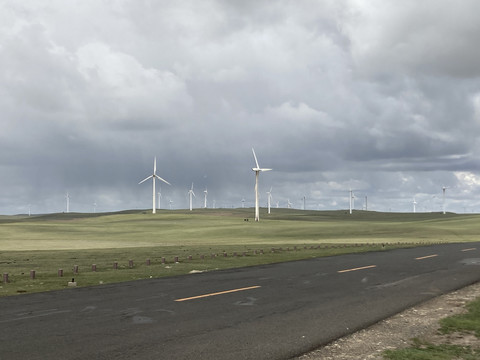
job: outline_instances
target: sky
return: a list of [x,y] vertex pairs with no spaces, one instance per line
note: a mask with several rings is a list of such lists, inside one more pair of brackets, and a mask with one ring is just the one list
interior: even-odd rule
[[267,206],[267,191],[272,190],[272,206],[303,208],[303,196],[307,209],[330,210],[349,209],[349,189],[355,193],[355,210],[364,209],[367,196],[368,210],[412,212],[414,198],[417,211],[442,211],[445,186],[445,210],[460,213],[480,212],[480,21],[480,2],[473,0],[294,0],[290,1],[150,0],[0,0],[0,214],[65,212],[67,192],[70,212],[98,212],[152,208],[152,182],[138,183],[153,173],[153,159],[157,158],[157,174],[172,184],[160,186],[162,209],[188,209],[188,190],[194,183],[194,208],[204,207],[204,189],[208,190],[207,207],[230,207],[254,206],[255,162],[251,151],[254,147],[260,166],[274,170],[260,174],[260,206]]

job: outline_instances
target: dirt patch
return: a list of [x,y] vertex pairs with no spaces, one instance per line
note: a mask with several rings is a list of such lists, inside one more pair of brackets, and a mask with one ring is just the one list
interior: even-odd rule
[[384,350],[408,347],[412,344],[412,338],[419,338],[423,341],[435,344],[446,344],[467,345],[480,349],[480,340],[471,334],[458,334],[458,333],[443,335],[438,334],[439,320],[449,316],[466,312],[465,304],[480,297],[480,283],[459,290],[436,298],[409,309],[358,332],[337,340],[321,348],[297,358],[297,360],[378,360],[383,359],[382,354]]

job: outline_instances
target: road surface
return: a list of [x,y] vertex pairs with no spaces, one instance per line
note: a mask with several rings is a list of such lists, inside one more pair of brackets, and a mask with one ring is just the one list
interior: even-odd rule
[[321,258],[277,264],[159,279],[144,280],[126,283],[0,298],[0,359],[279,359],[289,359],[390,316],[418,303],[439,295],[480,281],[480,243],[441,245]]

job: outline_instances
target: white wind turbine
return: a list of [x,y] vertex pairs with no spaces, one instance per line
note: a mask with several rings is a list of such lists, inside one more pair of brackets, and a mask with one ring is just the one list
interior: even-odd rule
[[161,209],[161,196],[162,198],[161,192],[159,192],[157,193],[158,197],[158,209]]
[[292,205],[292,204],[288,198],[287,200],[287,208],[290,209]]
[[255,221],[259,222],[259,202],[258,189],[258,185],[259,173],[263,171],[269,171],[273,169],[265,168],[260,168],[256,155],[253,148],[252,147],[252,151],[254,156],[256,167],[251,169],[255,172]]
[[413,203],[413,213],[416,213],[416,205],[417,203],[414,196],[413,200],[412,205]]
[[271,194],[272,190],[272,186],[269,192],[267,192],[267,194],[268,198],[267,196],[268,202],[267,200],[268,206],[268,214],[272,213],[271,212],[270,210],[271,208],[271,200],[272,196]]
[[303,202],[303,210],[306,210],[306,198],[305,194],[302,198]]
[[69,194],[67,191],[66,196],[66,213],[69,213],[69,202],[70,196],[69,198]]
[[196,197],[193,190],[193,181],[192,184],[191,188],[188,192],[189,196],[189,210],[192,211],[193,197]]
[[155,188],[155,183],[156,179],[158,179],[169,185],[171,185],[171,184],[156,174],[156,156],[154,159],[154,165],[153,174],[149,176],[140,182],[138,183],[140,184],[151,178],[152,178],[153,182],[152,210],[152,213],[155,214],[156,212],[156,206],[155,195],[156,197]]
[[243,197],[241,201],[242,203],[242,208],[246,207],[245,206],[245,201],[246,201]]
[[204,208],[207,208],[207,198],[208,192],[207,187],[204,191]]
[[173,199],[172,201],[170,198],[169,203],[169,207],[171,211],[172,209]]
[[445,202],[445,198],[446,190],[448,187],[443,186],[442,189],[443,195],[442,202],[443,214],[446,214]]
[[354,191],[350,189],[349,194],[350,194],[349,197],[350,203],[349,201],[350,206],[349,211],[351,215],[352,213],[353,208],[354,210],[354,204],[355,196],[353,192]]

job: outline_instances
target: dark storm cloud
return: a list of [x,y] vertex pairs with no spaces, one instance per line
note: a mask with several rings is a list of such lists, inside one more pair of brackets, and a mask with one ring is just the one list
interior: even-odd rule
[[474,1],[404,1],[311,1],[173,2],[123,1],[113,3],[92,1],[4,1],[0,7],[0,107],[2,111],[0,139],[0,213],[25,212],[29,203],[35,212],[64,211],[66,191],[71,197],[71,210],[91,211],[94,201],[100,211],[150,207],[151,183],[137,184],[152,172],[154,155],[158,163],[158,174],[173,184],[162,186],[162,208],[172,199],[175,209],[188,207],[187,192],[193,181],[197,195],[196,206],[203,204],[203,189],[208,188],[210,206],[241,206],[242,197],[252,206],[254,177],[251,147],[255,147],[261,165],[276,170],[260,176],[261,202],[266,202],[266,192],[273,186],[273,202],[285,207],[289,198],[296,208],[305,194],[309,208],[348,208],[348,189],[355,189],[372,197],[372,209],[410,211],[413,195],[425,204],[441,192],[441,186],[450,186],[452,211],[480,206],[478,169],[480,110],[478,51],[476,44],[480,31],[476,17],[479,5]]

